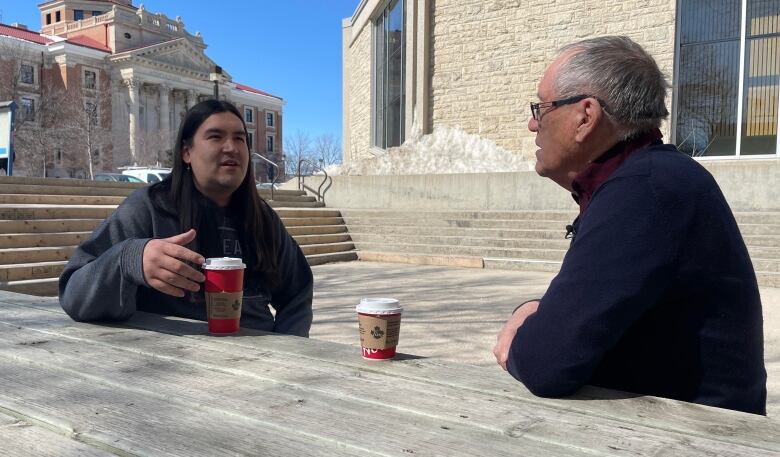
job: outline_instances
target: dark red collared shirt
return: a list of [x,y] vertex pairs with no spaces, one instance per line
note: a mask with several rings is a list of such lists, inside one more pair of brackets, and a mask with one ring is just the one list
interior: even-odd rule
[[572,196],[579,205],[580,209],[580,215],[584,213],[594,193],[631,154],[649,145],[661,142],[663,136],[659,128],[655,130],[618,143],[594,161],[574,178],[572,185],[573,192]]

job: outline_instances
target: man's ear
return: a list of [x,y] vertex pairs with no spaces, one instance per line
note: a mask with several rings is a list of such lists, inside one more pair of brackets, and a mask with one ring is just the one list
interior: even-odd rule
[[189,164],[191,163],[190,150],[189,146],[184,146],[181,153],[182,159],[185,163]]
[[604,115],[603,109],[599,102],[593,98],[586,98],[579,103],[578,108],[578,123],[575,134],[575,141],[579,143],[585,142],[596,130],[603,119]]

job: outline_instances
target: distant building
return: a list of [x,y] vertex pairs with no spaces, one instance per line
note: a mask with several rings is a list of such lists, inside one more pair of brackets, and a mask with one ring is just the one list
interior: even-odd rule
[[[169,160],[175,134],[187,109],[199,101],[213,97],[217,85],[220,98],[232,101],[244,115],[249,133],[250,149],[279,164],[284,170],[282,153],[283,99],[236,82],[203,53],[207,46],[199,33],[192,35],[186,29],[180,16],[174,19],[133,6],[131,0],[54,0],[40,4],[41,33],[33,32],[21,25],[0,25],[0,99],[14,98],[20,107],[20,116],[24,121],[17,132],[17,158],[30,175],[39,175],[45,166],[47,175],[82,177],[88,170],[86,150],[90,150],[95,170],[112,170],[125,165],[151,165]],[[79,111],[64,111],[63,97],[79,107]],[[259,179],[265,178],[267,166],[256,162]]]
[[415,136],[431,134],[438,127],[458,129],[486,140],[529,161],[534,161],[534,135],[526,129],[529,116],[528,102],[535,101],[538,80],[559,47],[586,38],[607,35],[628,35],[652,53],[673,85],[668,101],[670,117],[663,127],[666,142],[676,143],[684,153],[705,159],[761,159],[767,164],[780,158],[778,102],[780,91],[780,2],[764,0],[733,0],[615,1],[589,2],[570,0],[549,2],[465,0],[355,0],[355,15],[343,20],[343,139],[344,163],[372,157]]

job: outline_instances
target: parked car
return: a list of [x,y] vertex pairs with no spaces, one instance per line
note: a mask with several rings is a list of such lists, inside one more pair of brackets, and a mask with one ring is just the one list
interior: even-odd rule
[[133,167],[130,167],[122,170],[122,174],[135,177],[143,181],[143,182],[152,183],[158,182],[164,179],[170,174],[171,170],[170,168]]
[[120,173],[98,173],[94,175],[94,180],[99,181],[127,182],[136,183],[141,183],[145,182],[136,177],[122,174]]

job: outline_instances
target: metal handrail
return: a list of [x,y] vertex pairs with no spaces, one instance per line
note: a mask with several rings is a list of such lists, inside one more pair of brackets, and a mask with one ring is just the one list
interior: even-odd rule
[[252,153],[253,156],[255,156],[269,164],[275,168],[274,178],[271,183],[271,200],[274,200],[274,194],[275,186],[276,182],[280,175],[279,171],[280,167],[276,163],[257,153]]
[[[298,186],[299,190],[305,190],[307,189],[314,193],[319,201],[324,204],[325,202],[325,194],[332,185],[332,177],[330,177],[324,169],[318,166],[314,162],[303,158],[298,161],[297,170]],[[314,171],[318,171],[323,173],[324,177],[316,191],[312,188],[305,185],[301,170],[301,166],[304,162],[310,165]],[[327,182],[327,185],[324,190],[322,188]]]

